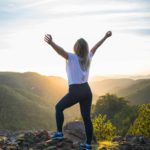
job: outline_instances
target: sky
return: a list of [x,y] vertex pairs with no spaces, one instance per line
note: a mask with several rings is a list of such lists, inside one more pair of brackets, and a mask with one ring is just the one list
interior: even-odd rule
[[91,76],[104,75],[143,75],[150,74],[150,0],[0,0],[0,71],[7,71],[24,72],[28,71],[37,72],[46,75],[53,75],[65,77],[66,79],[65,60],[54,51],[48,44],[44,42],[44,34],[51,34],[53,38],[53,41],[69,52],[73,52],[73,46],[77,39],[82,38],[86,39],[90,48],[104,37],[105,33],[110,30],[112,31],[112,37],[106,40],[102,46],[98,49],[94,56],[92,61],[90,74]]

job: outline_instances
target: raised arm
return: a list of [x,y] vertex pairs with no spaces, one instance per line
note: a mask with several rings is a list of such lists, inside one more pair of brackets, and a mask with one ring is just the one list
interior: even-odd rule
[[90,50],[92,53],[94,55],[96,51],[103,43],[106,39],[112,35],[112,32],[110,31],[108,31],[105,35],[99,42],[95,44],[93,48]]
[[57,53],[66,59],[68,59],[68,55],[66,51],[61,47],[55,43],[53,42],[52,37],[52,36],[48,34],[44,36],[46,37],[44,38],[45,42],[47,42]]

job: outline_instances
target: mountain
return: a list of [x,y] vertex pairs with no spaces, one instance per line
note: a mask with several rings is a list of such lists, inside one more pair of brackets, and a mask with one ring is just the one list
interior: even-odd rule
[[115,75],[101,76],[94,76],[90,77],[89,81],[93,81],[91,82],[96,81],[101,81],[107,79],[132,79],[136,80],[143,79],[150,79],[150,74],[146,74],[148,75]]
[[110,77],[102,76],[93,76],[89,78],[89,82],[97,82],[107,79],[111,78]]
[[[50,104],[55,103],[55,101],[64,95],[67,91],[67,85],[66,81],[62,78],[58,77],[51,77],[43,76],[39,74],[31,72],[21,73],[3,72],[1,72],[0,75],[0,84],[8,86],[14,89],[18,89],[34,94],[44,98],[45,101]],[[57,90],[60,89],[62,90]]]
[[54,129],[54,121],[53,116],[54,112],[45,104],[43,104],[41,99],[40,98],[40,97],[28,94],[28,97],[25,96],[21,94],[15,90],[6,86],[2,86],[1,84],[0,89],[0,129],[8,129],[12,130],[25,129],[32,129],[36,128],[38,129],[42,127],[47,129],[50,128]]
[[[40,75],[40,74],[32,72],[19,73],[15,72],[0,72],[0,129],[18,130],[25,129],[34,129],[42,128],[51,130],[56,129],[55,118],[55,106],[58,101],[67,93],[68,89],[67,81],[61,77],[49,76]],[[112,79],[107,78],[103,77],[97,77],[89,82],[93,93],[93,103],[96,103],[98,96],[101,96],[107,93],[117,94],[117,96],[123,96],[133,104],[141,104],[150,102],[150,79],[140,79],[136,80],[128,78]],[[78,104],[64,111],[65,117],[65,122],[72,121],[81,117],[80,112],[79,106]]]
[[134,80],[143,79],[150,79],[150,74],[146,75],[141,75],[133,76],[129,76],[129,78],[136,79]]
[[91,87],[93,92],[94,93],[99,96],[105,95],[107,93],[115,94],[119,96],[125,97],[131,104],[139,104],[150,103],[150,79],[139,79],[137,80],[125,78],[121,78],[119,79],[106,79],[101,81],[95,82],[97,81],[91,82],[90,83]]
[[[67,82],[63,78],[51,76],[50,77],[41,75],[37,73],[29,72],[24,73],[6,72],[0,72],[0,128],[3,129],[9,129],[11,130],[24,129],[43,128],[52,130],[56,128],[55,121],[55,106],[58,101],[67,93]],[[66,122],[74,120],[76,118],[80,117],[79,107],[76,105],[70,109],[65,111]]]
[[140,80],[135,80],[134,83],[129,86],[123,88],[119,90],[118,90],[117,94],[124,97],[133,104],[139,104],[150,103],[150,79],[138,79]]
[[104,79],[106,80],[98,81],[90,82],[90,85],[93,90],[94,93],[98,95],[103,95],[109,92],[114,93],[115,93],[120,89],[121,89],[130,85],[135,81],[131,79]]

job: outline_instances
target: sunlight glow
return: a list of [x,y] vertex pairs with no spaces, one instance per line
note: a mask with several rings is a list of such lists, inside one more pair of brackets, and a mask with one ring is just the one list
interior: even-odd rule
[[[67,0],[63,0],[63,2],[53,0],[37,1],[33,0],[29,2],[16,0],[14,3],[10,3],[7,7],[3,7],[2,12],[8,13],[12,13],[14,20],[5,19],[1,20],[2,23],[0,31],[0,71],[17,71],[22,72],[29,71],[33,71],[48,75],[54,75],[66,77],[65,66],[65,60],[56,54],[52,48],[43,40],[45,34],[49,33],[53,36],[53,40],[67,51],[72,52],[73,45],[78,38],[83,37],[88,41],[90,48],[103,37],[109,29],[113,32],[113,36],[104,43],[98,50],[93,58],[91,66],[91,76],[98,75],[125,74],[132,74],[149,73],[150,63],[149,58],[150,54],[148,38],[147,35],[143,35],[139,33],[140,29],[149,31],[149,20],[146,19],[150,16],[150,11],[142,11],[145,7],[145,4],[135,3],[130,4],[128,1],[120,2],[112,0],[108,6],[104,1],[99,2],[95,0],[95,4],[88,1],[86,5],[79,5],[84,2],[81,0],[71,3]],[[118,9],[114,7],[117,3]],[[5,2],[2,6],[6,6]],[[15,4],[19,4],[17,8]],[[21,15],[17,15],[19,11]]]

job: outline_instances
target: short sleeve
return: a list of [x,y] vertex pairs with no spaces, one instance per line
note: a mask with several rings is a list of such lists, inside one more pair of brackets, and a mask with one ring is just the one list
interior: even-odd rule
[[71,53],[68,52],[68,60],[66,61],[70,62],[74,60],[75,58],[75,54]]
[[93,54],[90,50],[89,54],[89,58],[92,59],[93,55]]
[[73,59],[74,55],[75,54],[69,53],[68,54],[68,59]]

